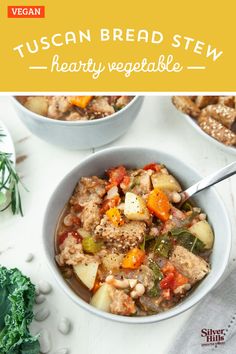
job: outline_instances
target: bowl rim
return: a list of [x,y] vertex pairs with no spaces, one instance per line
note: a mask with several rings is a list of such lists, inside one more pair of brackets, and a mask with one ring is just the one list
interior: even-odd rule
[[[17,107],[24,112],[32,115],[32,119],[33,118],[42,122],[47,122],[51,124],[57,124],[63,126],[72,126],[77,125],[81,126],[92,125],[98,125],[103,123],[101,122],[106,122],[112,119],[119,117],[121,114],[121,112],[125,112],[131,106],[139,99],[144,97],[141,95],[135,95],[133,99],[124,107],[118,111],[106,117],[101,118],[92,120],[80,120],[74,121],[58,120],[43,116],[36,113],[28,109],[16,99],[17,96],[11,96],[11,98]],[[61,96],[59,95],[53,95],[56,96]],[[41,95],[37,95],[35,97],[39,96]],[[28,96],[30,95],[26,95],[24,96]]]
[[[44,214],[42,235],[43,239],[43,246],[48,265],[54,277],[66,295],[75,303],[89,312],[103,318],[118,322],[132,324],[145,324],[157,322],[168,319],[185,312],[201,301],[219,282],[223,275],[227,266],[229,259],[231,247],[232,239],[231,225],[226,207],[214,187],[210,188],[216,200],[220,205],[224,215],[225,223],[225,232],[227,235],[226,249],[221,260],[220,269],[217,275],[211,281],[204,291],[202,291],[191,298],[190,298],[167,311],[155,315],[139,317],[131,317],[112,314],[99,310],[83,300],[67,285],[58,270],[54,259],[51,259],[47,250],[46,239],[47,216],[50,211],[52,199],[53,199],[60,189],[61,184],[68,178],[76,172],[78,168],[93,161],[98,156],[102,156],[107,153],[114,153],[122,151],[127,151],[131,152],[137,150],[141,150],[164,155],[164,156],[180,160],[172,155],[158,149],[139,146],[123,146],[119,147],[112,147],[101,150],[84,158],[81,162],[67,173],[61,180],[51,194]],[[195,174],[200,178],[202,178],[198,171],[190,165],[182,161],[181,161],[183,165],[187,166]]]
[[195,120],[188,115],[184,113],[179,111],[176,109],[185,119],[191,126],[193,126],[196,131],[200,133],[203,137],[210,142],[212,142],[219,148],[223,151],[227,153],[230,153],[236,155],[236,147],[226,145],[221,142],[220,142],[202,130]]

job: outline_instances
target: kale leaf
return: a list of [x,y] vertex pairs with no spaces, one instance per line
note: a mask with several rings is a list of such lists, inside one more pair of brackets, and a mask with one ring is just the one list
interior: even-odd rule
[[8,269],[4,267],[0,267],[0,354],[38,354],[40,350],[39,344],[37,336],[32,336],[29,331],[29,326],[33,319],[33,306],[35,298],[35,286],[31,283],[30,279],[25,276],[17,269]]
[[160,281],[163,277],[163,275],[160,268],[156,262],[150,259],[149,258],[149,263],[148,265],[151,270],[152,270],[153,274],[154,284],[152,288],[147,292],[147,295],[150,297],[155,297],[160,296],[160,292],[159,283]]
[[187,230],[189,229],[181,228],[178,228],[170,230],[170,232],[175,239],[177,240],[178,244],[184,247],[190,251],[197,254],[203,251],[205,246],[203,242],[192,234],[192,233]]

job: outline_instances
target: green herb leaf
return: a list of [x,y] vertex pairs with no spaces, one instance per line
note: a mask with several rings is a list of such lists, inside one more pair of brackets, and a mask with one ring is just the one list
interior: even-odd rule
[[182,210],[186,212],[191,211],[192,211],[193,208],[190,202],[189,201],[185,201],[187,202],[184,202],[181,208]]
[[167,233],[157,237],[157,240],[152,244],[153,246],[152,250],[156,253],[165,258],[168,258],[173,247],[172,241],[170,236],[169,233]]
[[151,241],[155,239],[155,236],[147,235],[145,236],[144,237],[142,244],[140,245],[140,249],[144,250],[145,252],[146,247],[150,240]]
[[160,268],[157,264],[157,263],[150,259],[148,265],[151,270],[152,270],[154,278],[154,285],[147,293],[148,296],[152,297],[156,297],[160,295],[159,283],[160,281],[163,277],[163,275]]
[[22,185],[20,178],[15,169],[12,161],[11,160],[10,154],[5,153],[0,151],[0,205],[7,202],[5,200],[3,203],[3,196],[7,191],[10,198],[10,202],[4,208],[0,209],[0,212],[5,210],[11,207],[13,215],[17,214],[21,214],[23,217],[23,212],[22,208],[20,192],[19,187],[20,183]]
[[158,285],[154,285],[153,288],[150,289],[147,293],[148,296],[151,297],[156,297],[160,296],[160,289],[156,286]]
[[192,211],[192,212],[187,218],[182,221],[181,226],[182,227],[187,227],[190,223],[191,225],[192,220],[198,215],[199,215],[199,212]]
[[163,275],[160,268],[157,263],[150,259],[148,264],[149,268],[153,271],[154,277],[155,282],[156,280],[160,281],[163,277]]
[[4,267],[0,267],[0,294],[1,292],[0,302],[0,354],[39,354],[39,346],[38,337],[31,335],[28,328],[33,318],[33,308],[35,297],[35,286],[31,283],[30,279],[26,277],[17,269],[8,269]]
[[170,232],[175,239],[177,240],[178,244],[179,244],[184,247],[190,251],[194,253],[199,253],[203,251],[205,246],[203,242],[192,234],[193,233],[190,233],[188,229],[182,228],[175,228],[177,229],[172,229]]

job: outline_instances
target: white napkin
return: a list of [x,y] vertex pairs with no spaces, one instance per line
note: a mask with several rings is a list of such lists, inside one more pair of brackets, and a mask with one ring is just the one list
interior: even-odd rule
[[234,269],[228,277],[198,305],[196,309],[182,329],[181,329],[169,351],[169,354],[199,354],[212,353],[212,352],[220,354],[236,354],[236,269]]

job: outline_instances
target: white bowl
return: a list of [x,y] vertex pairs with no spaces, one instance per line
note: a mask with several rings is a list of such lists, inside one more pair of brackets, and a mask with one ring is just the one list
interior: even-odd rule
[[141,107],[143,100],[143,96],[135,96],[125,107],[113,114],[107,117],[88,121],[66,121],[51,119],[35,113],[25,108],[14,96],[12,101],[17,113],[22,121],[31,132],[43,140],[61,147],[73,150],[95,148],[112,142],[126,132],[135,119]]
[[104,150],[94,154],[84,160],[66,176],[62,180],[53,193],[48,204],[44,218],[43,233],[43,240],[44,248],[49,265],[57,281],[67,295],[78,305],[96,315],[112,320],[127,323],[148,323],[157,322],[177,315],[187,310],[197,303],[208,293],[213,289],[223,274],[227,265],[231,246],[231,230],[228,215],[223,203],[213,187],[200,193],[194,199],[197,205],[202,207],[214,229],[215,237],[213,252],[211,256],[212,269],[208,276],[204,279],[194,291],[179,304],[166,312],[149,316],[141,317],[128,317],[115,315],[101,311],[87,303],[76,295],[63,278],[55,262],[54,238],[54,234],[59,215],[72,194],[76,184],[81,176],[103,175],[105,170],[111,167],[122,164],[129,167],[137,168],[151,162],[159,162],[164,163],[167,167],[181,182],[184,188],[188,187],[200,179],[201,177],[194,169],[176,158],[163,152],[152,149],[140,147],[119,147]]

